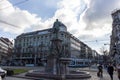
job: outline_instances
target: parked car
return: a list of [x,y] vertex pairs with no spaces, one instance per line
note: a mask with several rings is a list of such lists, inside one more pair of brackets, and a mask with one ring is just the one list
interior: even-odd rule
[[8,72],[0,67],[0,75],[3,79],[6,75],[7,73]]

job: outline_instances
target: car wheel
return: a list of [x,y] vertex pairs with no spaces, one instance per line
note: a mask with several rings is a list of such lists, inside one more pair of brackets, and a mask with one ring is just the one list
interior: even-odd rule
[[5,78],[5,75],[0,76],[3,78]]

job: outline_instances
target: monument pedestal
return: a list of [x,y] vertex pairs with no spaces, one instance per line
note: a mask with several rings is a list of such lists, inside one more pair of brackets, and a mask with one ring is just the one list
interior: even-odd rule
[[52,42],[51,46],[50,50],[51,48],[50,52],[51,51],[49,55],[47,57],[47,64],[45,70],[47,73],[52,74],[60,75],[61,74],[60,71],[61,70],[60,67],[60,59],[59,61],[60,58],[62,46],[61,45],[62,40],[61,40],[57,38],[54,38],[50,41]]

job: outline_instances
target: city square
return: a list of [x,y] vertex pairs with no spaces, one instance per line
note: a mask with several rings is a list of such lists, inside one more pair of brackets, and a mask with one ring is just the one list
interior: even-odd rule
[[74,0],[68,1],[70,0],[24,0],[20,1],[10,0],[0,0],[0,76],[0,80],[120,80],[120,8],[120,1],[114,0]]

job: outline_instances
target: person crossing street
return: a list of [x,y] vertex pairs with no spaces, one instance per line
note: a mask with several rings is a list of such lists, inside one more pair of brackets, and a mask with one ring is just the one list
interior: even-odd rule
[[107,68],[107,71],[111,79],[112,80],[113,80],[113,76],[114,68],[112,64],[109,64]]
[[99,77],[103,77],[103,68],[101,63],[98,67],[98,71],[97,76]]

